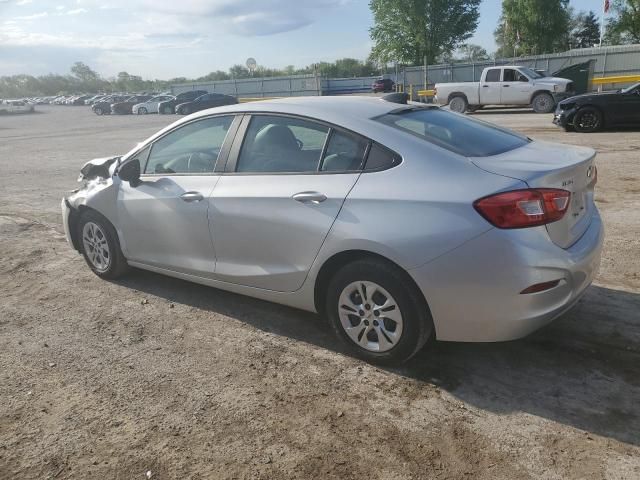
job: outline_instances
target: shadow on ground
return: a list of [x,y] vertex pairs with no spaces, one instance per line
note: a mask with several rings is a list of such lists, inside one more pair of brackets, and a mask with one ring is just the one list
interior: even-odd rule
[[[583,299],[573,310],[533,335],[518,341],[489,344],[476,344],[432,342],[404,367],[387,370],[393,374],[437,385],[470,405],[495,413],[524,412],[627,443],[640,445],[640,294],[592,286]],[[147,272],[136,270],[119,284],[178,303],[221,314],[242,321],[258,329],[309,343],[344,354],[349,353],[332,335],[324,319],[305,312]]]

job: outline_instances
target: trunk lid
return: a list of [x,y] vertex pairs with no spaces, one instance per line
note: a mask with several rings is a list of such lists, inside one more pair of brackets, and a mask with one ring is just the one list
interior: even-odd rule
[[476,166],[486,171],[524,181],[532,188],[556,188],[571,191],[571,196],[568,209],[562,220],[545,225],[551,239],[557,245],[563,248],[568,248],[576,242],[588,228],[595,211],[594,197],[595,163],[595,151],[589,148],[534,141],[522,147],[499,155],[469,158]]

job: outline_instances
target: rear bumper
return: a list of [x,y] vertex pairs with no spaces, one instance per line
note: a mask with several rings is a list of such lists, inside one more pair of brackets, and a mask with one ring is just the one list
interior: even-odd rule
[[[523,337],[550,322],[569,309],[580,299],[598,271],[604,234],[602,222],[596,211],[589,227],[580,239],[568,249],[562,249],[551,242],[544,227],[518,230],[491,230],[432,262],[409,272],[423,292],[431,310],[438,340],[451,341],[490,342],[511,340]],[[539,293],[521,294],[524,289],[532,285],[555,280],[561,280],[556,287]]]

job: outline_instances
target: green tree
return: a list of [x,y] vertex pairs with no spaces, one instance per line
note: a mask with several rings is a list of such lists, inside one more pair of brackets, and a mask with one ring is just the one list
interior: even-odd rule
[[589,13],[581,12],[572,20],[573,25],[571,32],[569,43],[571,48],[589,48],[599,44],[600,34],[600,24],[596,14],[592,11],[587,12]]
[[421,65],[426,57],[428,63],[434,63],[437,57],[453,51],[465,40],[471,37],[478,24],[480,0],[371,0],[370,5],[374,18],[374,25],[369,31],[374,44],[372,55],[379,63],[394,62]]
[[568,46],[568,36],[570,21],[569,0],[502,0],[502,12],[498,26],[494,33],[499,56],[506,57],[525,55],[534,55],[565,50]]
[[80,80],[84,82],[93,82],[100,79],[99,74],[91,69],[91,68],[82,62],[75,62],[71,69],[71,73]]
[[610,45],[621,44],[631,44],[640,43],[640,0],[613,0],[610,10],[614,13],[614,17],[608,20],[606,30],[605,43]]
[[489,55],[485,49],[478,45],[472,44],[463,44],[458,47],[458,52],[460,56],[459,60],[467,62],[473,62],[484,61],[489,59]]

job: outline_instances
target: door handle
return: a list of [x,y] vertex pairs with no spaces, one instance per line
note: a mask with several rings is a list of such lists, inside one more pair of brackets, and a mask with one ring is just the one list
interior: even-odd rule
[[510,85],[503,85],[504,88],[510,87]]
[[303,203],[309,203],[318,204],[328,199],[325,195],[318,192],[301,192],[296,194],[292,198],[297,201]]
[[180,198],[184,201],[188,203],[197,202],[201,201],[204,198],[202,194],[198,192],[193,191],[191,192],[187,192],[181,195]]
[[489,88],[489,85],[484,85],[481,87],[485,88]]

